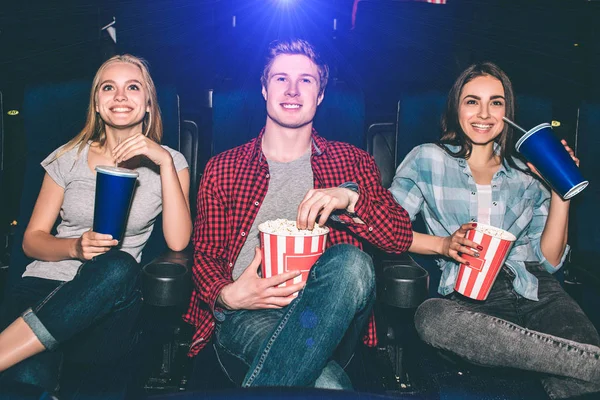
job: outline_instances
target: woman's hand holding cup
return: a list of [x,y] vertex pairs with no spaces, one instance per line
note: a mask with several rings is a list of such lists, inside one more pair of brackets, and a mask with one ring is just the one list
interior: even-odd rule
[[83,261],[91,260],[93,257],[101,255],[109,251],[114,246],[118,245],[118,240],[113,239],[111,235],[98,233],[91,230],[86,232],[79,238],[75,241],[74,252],[74,257]]

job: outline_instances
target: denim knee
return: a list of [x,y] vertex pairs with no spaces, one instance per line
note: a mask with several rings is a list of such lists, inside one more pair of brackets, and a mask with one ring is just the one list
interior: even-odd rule
[[[10,399],[22,399],[15,393],[22,393],[23,389],[29,388],[40,394],[44,391],[53,392],[58,390],[59,386],[59,379],[62,368],[63,358],[63,353],[60,351],[47,351],[35,355],[13,366],[0,374],[0,400],[5,398]],[[8,392],[13,393],[13,397],[8,396]],[[14,389],[14,394],[10,389]]]
[[444,336],[445,333],[452,322],[452,313],[449,312],[448,305],[450,305],[449,300],[435,298],[424,301],[417,309],[414,318],[415,329],[423,341],[431,344],[436,343],[439,338]]
[[[340,244],[331,247],[323,255],[325,258],[323,263],[319,263],[316,273],[329,273],[341,283],[338,288],[358,299],[369,297],[374,292],[375,284],[375,275],[373,263],[370,256],[355,246],[348,244]],[[323,271],[328,268],[332,270],[329,271]]]
[[127,286],[137,283],[141,269],[138,263],[130,254],[123,251],[116,251],[112,250],[85,263],[82,267],[89,271],[94,271],[97,275],[99,280],[97,284],[103,284],[109,287],[118,287]]

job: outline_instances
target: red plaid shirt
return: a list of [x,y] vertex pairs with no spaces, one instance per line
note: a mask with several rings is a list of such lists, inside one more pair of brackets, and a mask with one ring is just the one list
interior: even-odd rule
[[[267,192],[269,181],[269,169],[261,148],[262,131],[259,137],[246,144],[220,154],[211,159],[205,169],[198,195],[198,211],[194,233],[194,260],[193,275],[194,287],[189,308],[183,319],[196,327],[189,355],[196,355],[206,344],[214,332],[215,320],[214,313],[216,300],[223,287],[233,282],[232,277],[233,267]],[[311,163],[314,177],[314,188],[325,188],[336,187],[347,181],[357,182],[360,194],[354,211],[365,224],[353,223],[349,217],[341,217],[346,224],[343,229],[332,227],[328,237],[328,245],[349,243],[361,248],[364,240],[388,252],[400,253],[408,249],[412,241],[412,229],[408,213],[396,203],[389,191],[382,187],[380,174],[372,157],[364,151],[345,143],[328,141],[318,135],[313,130]],[[364,342],[370,346],[376,345],[374,320],[372,316]]]

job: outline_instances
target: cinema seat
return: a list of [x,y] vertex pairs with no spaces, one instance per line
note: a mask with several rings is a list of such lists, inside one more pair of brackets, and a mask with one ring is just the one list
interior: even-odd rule
[[570,243],[572,248],[569,273],[565,279],[575,285],[574,298],[578,301],[597,329],[600,329],[600,276],[597,266],[600,255],[600,225],[591,221],[600,221],[600,214],[597,203],[600,196],[600,136],[598,136],[598,127],[600,123],[600,103],[585,101],[579,107],[576,137],[576,143],[572,144],[581,160],[580,167],[581,173],[590,183],[586,189],[572,199],[571,210]]
[[[23,190],[20,196],[20,206],[17,230],[12,247],[6,293],[10,296],[10,287],[20,278],[30,260],[23,253],[21,246],[24,231],[29,221],[44,175],[40,162],[55,149],[76,135],[84,125],[89,99],[90,81],[71,81],[60,83],[52,83],[28,88],[25,94],[23,111],[27,148]],[[133,366],[140,360],[130,356],[113,364],[98,366],[65,363],[61,380],[61,399],[67,399],[83,393],[98,398],[104,398],[111,394],[126,390],[126,386],[132,382],[133,376],[137,371]],[[195,154],[198,147],[197,130],[188,129],[182,138],[179,110],[179,99],[174,86],[157,87],[159,104],[162,112],[164,133],[163,143],[182,152],[190,164],[192,177],[197,177]],[[166,249],[159,215],[151,237],[143,252],[142,265],[148,264],[161,254],[161,262],[185,264],[188,257],[185,252],[177,253],[164,253]],[[139,329],[140,343],[149,343],[143,339],[154,333],[147,326],[161,325],[165,320],[141,320]],[[191,202],[195,203],[196,192],[190,191]],[[134,354],[147,354],[152,351],[147,349]],[[174,317],[178,321],[181,315],[179,311]],[[156,346],[157,340],[152,341]],[[160,346],[155,349],[161,351]]]

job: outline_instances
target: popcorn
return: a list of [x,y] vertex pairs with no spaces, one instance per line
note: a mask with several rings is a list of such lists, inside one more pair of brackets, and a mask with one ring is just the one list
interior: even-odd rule
[[487,235],[503,240],[513,241],[517,240],[515,236],[509,232],[492,226],[486,225],[479,225],[475,230]]
[[264,222],[258,226],[259,231],[273,235],[290,236],[312,236],[325,234],[329,232],[329,228],[320,226],[315,223],[313,230],[303,229],[301,230],[297,228],[296,221],[293,221],[285,219],[277,219]]

